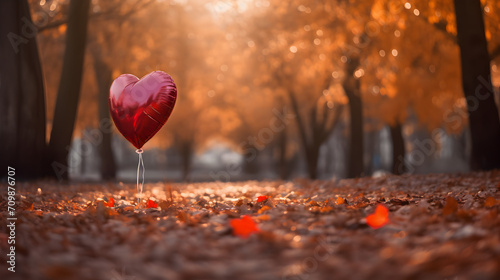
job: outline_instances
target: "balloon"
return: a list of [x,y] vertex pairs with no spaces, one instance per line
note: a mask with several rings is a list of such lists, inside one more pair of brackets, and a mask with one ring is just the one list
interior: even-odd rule
[[164,72],[160,71],[154,71],[139,80],[136,76],[129,74],[124,74],[115,79],[110,88],[109,103],[109,107],[113,121],[121,134],[139,150],[142,146],[158,132],[168,119],[174,107],[177,96],[177,91],[176,86],[171,76]]

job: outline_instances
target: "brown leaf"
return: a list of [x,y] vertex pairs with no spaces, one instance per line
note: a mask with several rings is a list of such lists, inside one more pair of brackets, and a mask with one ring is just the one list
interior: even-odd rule
[[395,198],[396,199],[392,199],[388,202],[394,205],[408,205],[409,203],[409,201],[405,200],[403,200]]
[[243,200],[241,199],[240,199],[236,202],[235,206],[238,207],[242,205],[243,204]]
[[491,197],[487,197],[484,203],[484,206],[487,207],[492,207],[496,205],[497,204],[497,200],[495,198]]
[[319,202],[317,202],[313,200],[312,200],[308,203],[312,206],[321,206],[317,203]]
[[458,204],[455,198],[451,197],[447,197],[446,202],[443,208],[443,215],[446,216],[447,216],[454,213],[458,210]]
[[158,203],[158,207],[159,207],[163,210],[167,209],[173,204],[172,201],[172,200],[167,201],[165,200],[160,200]]

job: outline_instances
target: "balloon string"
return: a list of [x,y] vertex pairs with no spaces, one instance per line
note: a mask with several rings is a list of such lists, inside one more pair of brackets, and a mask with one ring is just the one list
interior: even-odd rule
[[[142,155],[143,151],[142,149],[137,149],[136,152],[138,154],[139,158],[138,162],[137,175],[137,190],[139,194],[138,197],[138,206],[140,209],[140,201],[142,197],[143,190],[144,180],[145,169]],[[142,165],[142,179],[140,183],[139,182],[140,172],[140,168]]]

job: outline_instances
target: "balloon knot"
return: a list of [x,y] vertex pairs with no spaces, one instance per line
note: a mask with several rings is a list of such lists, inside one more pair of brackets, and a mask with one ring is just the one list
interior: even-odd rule
[[143,153],[143,150],[142,149],[138,149],[137,148],[136,153],[141,154]]

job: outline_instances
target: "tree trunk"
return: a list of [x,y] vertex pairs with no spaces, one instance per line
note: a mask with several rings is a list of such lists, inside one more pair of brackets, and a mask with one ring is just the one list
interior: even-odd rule
[[44,91],[42,74],[36,39],[37,30],[32,22],[29,7],[26,0],[2,0],[0,4],[0,59],[0,111],[2,115],[0,130],[0,167],[3,173],[0,177],[4,176],[7,172],[8,166],[15,168],[16,172],[16,179],[22,179],[35,178],[43,176],[43,160],[46,147],[46,124]]
[[317,173],[318,168],[319,150],[320,146],[316,147],[312,147],[306,157],[307,161],[307,165],[309,177],[310,179],[314,180],[318,178],[318,171]]
[[357,94],[352,94],[348,96],[350,111],[350,144],[348,162],[348,177],[351,178],[358,177],[362,176],[363,172],[364,165],[363,154],[363,123],[362,102],[361,97]]
[[191,169],[192,159],[193,154],[194,142],[192,141],[183,141],[180,145],[181,162],[182,172],[182,177],[184,181],[188,181]]
[[471,164],[472,169],[477,170],[487,170],[500,168],[500,121],[497,108],[495,102],[490,70],[490,58],[488,52],[484,26],[482,8],[480,0],[454,0],[457,28],[457,34],[462,67],[462,81],[464,93],[467,101],[471,134],[472,145]]
[[288,161],[287,158],[287,130],[285,125],[284,128],[279,134],[278,137],[277,147],[279,151],[278,157],[278,172],[280,179],[285,180],[287,180],[290,174]]
[[[296,116],[296,120],[302,146],[305,156],[307,163],[308,174],[310,179],[317,179],[317,163],[318,155],[314,156],[314,149],[313,145],[314,143],[314,139],[310,139],[315,136],[308,137],[307,129],[302,118],[298,103],[293,92],[289,91],[288,93],[293,110]],[[315,120],[311,120],[312,123]],[[314,129],[312,133],[314,134]],[[317,160],[314,162],[315,158]]]
[[68,152],[71,142],[75,123],[79,100],[82,76],[86,41],[88,15],[90,3],[90,0],[71,0],[69,7],[68,25],[66,33],[66,45],[61,76],[56,103],[49,146],[49,168],[52,168],[52,175],[61,180],[68,178]]
[[398,122],[391,126],[390,128],[392,144],[393,151],[392,156],[392,173],[396,175],[402,174],[406,172],[405,159],[405,144],[402,132],[402,125]]
[[98,104],[100,131],[102,134],[102,140],[98,146],[98,150],[100,161],[100,175],[103,180],[112,180],[116,178],[116,165],[111,144],[112,138],[112,122],[110,116],[108,103],[109,91],[112,81],[112,71],[108,64],[103,61],[102,54],[99,46],[95,46],[92,50],[94,62],[94,70],[98,87]]
[[353,178],[362,176],[364,168],[363,150],[364,146],[363,133],[363,116],[362,103],[359,79],[355,79],[353,75],[355,70],[360,66],[359,58],[355,57],[351,57],[347,65],[346,74],[346,79],[343,84],[344,91],[349,101],[350,111],[350,145],[348,155],[348,165],[347,178]]

